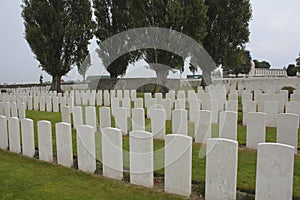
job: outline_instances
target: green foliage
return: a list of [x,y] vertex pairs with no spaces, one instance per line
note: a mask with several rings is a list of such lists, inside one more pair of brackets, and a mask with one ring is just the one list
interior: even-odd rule
[[255,64],[255,68],[271,69],[269,68],[271,67],[270,63],[266,62],[268,61],[263,61],[253,60],[254,64]]
[[292,93],[293,95],[293,91],[296,89],[290,86],[286,86],[281,89],[282,90],[288,90],[288,95],[289,99]]
[[290,76],[296,76],[298,71],[299,71],[300,71],[299,68],[300,70],[300,67],[297,67],[293,64],[291,64],[287,67],[286,72],[287,70],[287,75]]
[[43,0],[23,0],[22,10],[22,16],[24,20],[25,30],[25,37],[35,57],[39,62],[41,68],[53,77],[51,90],[61,91],[60,84],[61,77],[67,74],[71,69],[74,64],[80,65],[88,54],[88,50],[87,47],[93,35],[93,28],[91,4],[89,0],[81,0],[83,1],[73,0],[57,1],[51,0],[47,1]]
[[239,49],[243,49],[245,44],[249,41],[249,22],[251,18],[252,14],[250,0],[209,0],[204,2],[208,7],[208,11],[207,13],[208,17],[207,28],[208,34],[205,38],[203,42],[204,47],[212,57],[214,61],[217,65],[225,65],[225,63],[232,59],[231,53],[236,51],[234,57],[241,57],[237,55],[239,50]]
[[232,52],[225,58],[224,59],[224,65],[223,67],[224,73],[229,74],[235,74],[237,78],[238,76],[238,74],[242,73],[243,74],[247,74],[250,72],[252,64],[251,62],[252,60],[250,53],[250,51],[248,51],[241,49],[237,49],[237,50]]
[[[126,0],[112,0],[110,1],[94,0],[94,4],[97,27],[95,34],[99,43],[114,35],[132,28],[149,27],[160,27],[178,31],[186,34],[198,42],[201,43],[206,33],[206,25],[205,23],[207,19],[206,14],[207,8],[204,4],[204,0],[191,0],[187,1],[173,0]],[[116,77],[125,73],[128,64],[136,61],[140,59],[144,59],[149,63],[160,63],[164,65],[183,70],[184,58],[169,52],[152,48],[154,49],[146,49],[130,52],[118,58],[112,63],[106,63],[107,52],[106,49],[101,49],[98,53],[104,64],[111,75],[111,77]],[[170,69],[154,68],[156,67],[150,64],[150,68],[157,72],[157,76],[164,80],[168,74]],[[129,44],[125,41],[120,41],[117,48],[125,48],[123,47]]]

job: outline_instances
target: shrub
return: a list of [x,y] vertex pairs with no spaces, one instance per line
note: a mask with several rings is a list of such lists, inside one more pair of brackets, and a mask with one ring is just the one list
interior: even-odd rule
[[289,99],[292,93],[293,95],[293,91],[296,89],[290,86],[286,86],[281,89],[283,90],[288,90],[288,97]]

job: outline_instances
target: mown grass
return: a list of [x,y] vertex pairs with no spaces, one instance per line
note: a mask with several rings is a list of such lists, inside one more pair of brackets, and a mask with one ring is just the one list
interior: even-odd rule
[[13,199],[22,199],[26,200],[39,199],[92,199],[135,199],[139,200],[150,199],[185,199],[182,197],[136,186],[98,176],[84,173],[77,170],[69,169],[59,166],[31,159],[7,152],[3,151],[0,151],[0,199],[6,200]]
[[[255,193],[256,165],[256,151],[241,148],[239,149],[238,166],[238,174],[237,187],[239,191],[241,191],[253,194]],[[205,148],[199,144],[193,144],[192,159],[192,180],[198,182],[203,183],[205,182]],[[155,174],[159,176],[163,176],[164,170],[163,171],[164,153],[163,149],[164,145],[164,141],[160,140],[154,140],[154,146],[155,152],[154,156]],[[39,120],[48,120],[52,122],[53,130],[53,134],[54,130],[55,124],[60,121],[60,113],[48,113],[33,111],[27,111],[27,116],[35,121],[35,123]],[[294,180],[294,199],[300,199],[300,157],[295,155]],[[124,169],[129,170],[129,140],[128,136],[123,136],[124,162]],[[242,146],[246,144],[246,127],[239,125],[238,128],[238,142]],[[266,142],[276,142],[276,128],[267,128],[266,133]],[[101,133],[96,134],[97,159],[101,162]],[[218,137],[218,124],[212,124],[212,137]],[[167,134],[172,133],[172,128],[171,121],[166,121],[166,130]],[[73,145],[74,155],[76,155],[76,134],[73,129]],[[188,127],[190,136],[194,135],[194,124],[190,122]],[[150,120],[146,120],[146,129],[150,132]],[[199,191],[204,191],[204,184],[201,184]],[[128,119],[128,127],[131,128],[131,123]],[[55,147],[55,133],[53,136],[53,141]],[[114,126],[114,121],[112,118],[112,126]],[[300,144],[298,141],[298,148]]]

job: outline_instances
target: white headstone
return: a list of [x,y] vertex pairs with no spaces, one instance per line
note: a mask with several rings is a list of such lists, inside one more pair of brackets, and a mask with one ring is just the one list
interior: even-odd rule
[[24,103],[20,103],[19,102],[18,107],[19,118],[22,119],[26,118],[26,105]]
[[88,99],[88,105],[91,106],[95,106],[96,95],[93,91],[92,93],[88,93],[87,97]]
[[48,112],[52,112],[52,97],[51,96],[47,96],[46,99],[46,111]]
[[136,109],[132,109],[132,130],[135,131],[145,131],[145,120],[144,115],[145,117],[144,110],[143,108],[134,108]]
[[125,136],[126,135],[128,134],[128,128],[127,109],[122,107],[118,107],[120,108],[116,108],[115,124],[116,128],[119,128]]
[[59,98],[58,97],[54,97],[53,100],[53,112],[59,112]]
[[27,98],[27,102],[28,110],[33,110],[32,97],[33,96],[28,96]]
[[42,95],[40,98],[40,111],[44,111],[42,112],[46,111],[45,104],[46,104],[45,99],[44,95],[43,97]]
[[129,118],[131,115],[131,101],[129,97],[127,98],[123,98],[122,101],[122,107],[126,108],[127,112],[127,117]]
[[73,155],[72,138],[72,134],[71,125],[63,122],[61,123],[57,123],[56,126],[56,138],[57,154],[57,158],[58,164],[67,167],[72,167],[73,165]]
[[33,100],[34,102],[34,110],[38,111],[39,109],[39,97],[38,96],[34,96]]
[[166,120],[165,116],[166,114],[164,109],[153,109],[151,113],[151,131],[154,137],[155,138],[160,139],[164,139],[166,132],[166,128],[165,126]]
[[96,95],[96,102],[97,106],[102,106],[103,104],[103,102],[102,97],[103,99],[102,94],[102,90],[98,90],[97,94]]
[[171,101],[172,103],[171,99],[163,99],[162,101],[162,105],[166,113],[166,118],[167,120],[171,120],[172,105]]
[[243,125],[247,125],[247,114],[250,112],[256,112],[257,102],[253,101],[245,101],[243,105],[242,104],[243,108],[242,107],[243,111]]
[[258,145],[257,161],[256,182],[255,200],[264,200],[268,199],[277,200],[284,200],[282,199],[291,200],[293,197],[293,182],[294,160],[294,148],[291,146],[281,144],[267,143],[262,143]]
[[181,90],[180,89],[177,93],[177,99],[181,99],[185,100],[185,91]]
[[219,107],[218,109],[219,104],[217,100],[212,100],[211,103],[211,107],[210,112],[211,110],[212,123],[213,123],[217,124],[219,121]]
[[10,118],[11,117],[10,108],[10,103],[8,102],[4,102],[3,105],[4,109],[4,113],[7,118]]
[[206,170],[205,193],[205,200],[222,200],[226,199],[235,200],[236,198],[237,171],[238,157],[238,143],[235,141],[219,138],[216,138],[207,140],[206,151]]
[[265,113],[255,112],[250,112],[248,113],[247,114],[247,126],[246,143],[246,147],[252,149],[257,149],[257,145],[260,143],[261,143],[265,142],[266,134],[266,115]]
[[264,104],[265,106],[264,102],[267,101],[269,101],[269,94],[260,94],[257,96],[257,100],[254,101],[257,101],[258,105],[258,112],[264,112],[265,108],[264,110]]
[[78,169],[89,173],[94,173],[96,169],[96,159],[95,138],[95,134],[94,127],[86,125],[82,125],[77,128],[77,153],[78,165]]
[[94,127],[94,132],[98,131],[97,130],[97,125],[96,112],[95,107],[90,106],[85,108],[86,124],[87,125]]
[[29,157],[34,157],[35,153],[35,149],[34,132],[34,124],[33,120],[29,119],[23,119],[21,120],[22,144],[22,154]]
[[71,124],[70,107],[68,106],[62,106],[61,109],[61,116],[62,122],[64,122],[70,124]]
[[286,102],[286,113],[296,114],[300,116],[300,102],[290,101],[292,102]]
[[114,128],[104,128],[102,134],[102,154],[103,172],[103,176],[119,180],[122,180],[123,176],[123,155],[122,138],[122,134],[121,130]]
[[136,98],[136,94],[137,94],[136,90],[131,90],[130,92],[130,96],[132,100],[135,100]]
[[175,101],[175,110],[185,110],[185,99],[178,99],[176,100]]
[[275,101],[265,101],[264,104],[264,113],[266,113],[266,126],[269,127],[276,127],[276,122],[278,111],[278,107],[279,103]]
[[83,125],[83,120],[82,111],[82,107],[80,106],[74,106],[73,111],[73,121],[74,127],[76,130],[79,126]]
[[11,117],[15,117],[18,118],[17,106],[16,102],[12,102],[11,104],[10,102],[11,113]]
[[133,184],[139,185],[147,187],[152,187],[153,185],[154,172],[153,147],[153,136],[151,133],[143,131],[131,131],[130,134],[130,182]]
[[277,120],[277,143],[280,143],[289,145],[294,147],[295,153],[296,154],[297,154],[298,142],[298,137],[299,119],[299,115],[293,114],[288,114],[284,113],[286,114],[279,114]]
[[210,111],[201,110],[197,110],[199,111],[196,111],[195,120],[195,142],[205,144],[207,140],[207,139],[211,138],[211,115]]
[[112,97],[111,100],[111,105],[112,115],[115,116],[116,111],[115,110],[120,107],[119,103],[119,99],[118,98]]
[[238,101],[236,100],[230,100],[226,101],[226,103],[225,110],[228,111],[238,112]]
[[192,138],[188,136],[173,134],[169,134],[171,135],[166,135],[165,140],[165,192],[177,194],[185,196],[190,196],[191,192],[192,170]]
[[123,98],[123,91],[121,90],[117,90],[117,98],[120,100],[124,99]]
[[20,135],[20,130],[19,119],[15,117],[12,117],[8,119],[8,123],[9,139],[9,150],[12,152],[17,153],[21,153]]
[[172,113],[172,133],[175,134],[188,135],[188,126],[187,115],[187,111],[185,110],[173,110]]
[[143,108],[143,99],[141,98],[136,98],[134,101],[134,108]]
[[47,121],[38,121],[38,143],[39,155],[39,159],[44,161],[51,162],[53,161],[53,154],[52,137],[52,133],[51,122]]
[[127,90],[124,90],[124,98],[130,98],[130,93],[129,92],[131,91]]
[[0,115],[0,130],[1,128],[0,135],[0,148],[4,150],[7,150],[8,148],[8,141],[7,122],[7,118],[4,116]]
[[109,92],[110,91],[106,90],[104,92],[104,106],[110,106],[110,97]]
[[219,137],[236,141],[237,139],[237,112],[225,111],[221,112],[220,111],[220,115],[219,132]]
[[110,107],[101,107],[99,108],[99,112],[100,118],[99,116],[100,122],[100,129],[108,127],[111,127],[111,118]]
[[199,101],[201,100],[195,99],[191,100],[189,102],[189,120],[191,121],[195,121],[196,111],[200,110],[200,103]]
[[[0,115],[4,116],[4,107],[3,107],[3,102],[0,102]],[[1,94],[1,93],[0,93]],[[1,96],[1,95],[0,95]]]

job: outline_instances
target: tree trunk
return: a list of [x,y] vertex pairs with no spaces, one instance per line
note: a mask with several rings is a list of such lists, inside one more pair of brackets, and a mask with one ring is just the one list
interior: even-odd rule
[[61,87],[61,76],[59,75],[53,75],[52,78],[52,82],[50,90],[53,91],[57,91],[57,93],[61,93],[62,92]]

